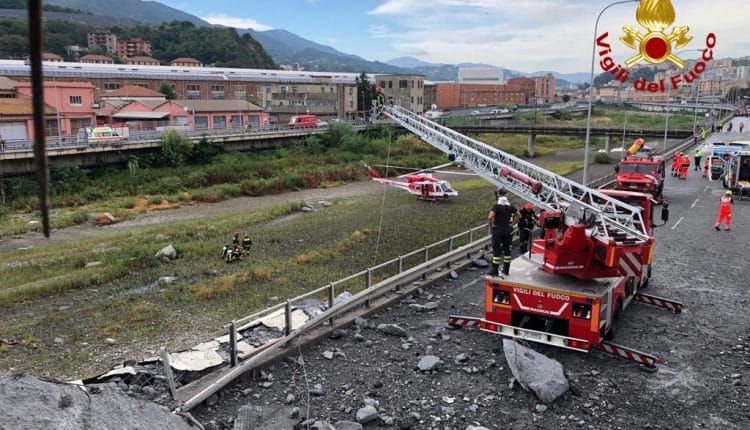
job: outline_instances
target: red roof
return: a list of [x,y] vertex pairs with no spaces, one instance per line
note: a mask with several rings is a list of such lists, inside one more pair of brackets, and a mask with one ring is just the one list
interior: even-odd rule
[[115,90],[105,92],[102,97],[165,97],[164,94],[145,88],[140,86],[128,85]]
[[145,62],[159,64],[161,63],[157,60],[151,57],[147,56],[135,56],[129,58],[128,63],[131,64],[137,62],[141,62],[141,63]]

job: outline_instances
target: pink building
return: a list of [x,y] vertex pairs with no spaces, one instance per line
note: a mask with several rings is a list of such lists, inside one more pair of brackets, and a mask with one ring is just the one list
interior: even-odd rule
[[[47,136],[65,136],[76,135],[81,127],[89,126],[95,123],[95,119],[93,106],[94,100],[94,86],[88,83],[51,81],[44,81],[44,103],[56,111],[55,120],[49,119],[45,121],[45,128]],[[18,98],[32,98],[31,82],[17,82],[16,89]]]
[[252,103],[242,100],[177,100],[176,103],[184,107],[184,111],[188,114],[187,119],[188,128],[193,129],[218,129],[241,128],[247,125],[254,127],[269,125],[269,117],[267,113],[263,112],[263,109]]
[[[0,98],[0,138],[5,141],[33,139],[33,115],[32,100],[29,98]],[[44,106],[46,122],[54,122],[56,117],[56,112],[50,106]]]

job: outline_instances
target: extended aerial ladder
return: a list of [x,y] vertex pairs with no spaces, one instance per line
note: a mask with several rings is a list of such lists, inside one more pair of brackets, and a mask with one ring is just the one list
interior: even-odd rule
[[[388,118],[490,182],[541,208],[557,222],[545,226],[545,239],[535,241],[525,264],[519,263],[519,272],[503,278],[489,277],[486,281],[485,317],[449,316],[449,325],[475,327],[483,331],[587,352],[594,348],[641,363],[647,369],[656,369],[659,359],[652,355],[606,341],[604,336],[613,336],[622,311],[631,301],[636,300],[666,308],[678,314],[682,309],[682,303],[640,293],[639,288],[645,287],[649,276],[653,250],[650,198],[648,194],[617,191],[617,198],[605,192],[587,187],[464,135],[396,105],[381,105],[378,114]],[[620,199],[629,193],[648,206],[634,206]],[[535,272],[530,269],[536,263],[544,272]],[[551,278],[552,275],[569,275],[573,277]]]
[[649,227],[645,223],[651,220],[643,220],[642,209],[634,206],[561,176],[429,120],[397,105],[382,106],[382,113],[426,142],[490,182],[549,212],[562,214],[566,225],[584,224],[589,237],[599,245],[594,257],[602,263],[602,267],[590,267],[582,271],[579,264],[568,267],[557,265],[551,266],[543,261],[538,261],[547,272],[554,273],[565,273],[582,278],[607,276],[616,272],[615,264],[623,254],[638,252],[650,255],[653,241],[649,234]]

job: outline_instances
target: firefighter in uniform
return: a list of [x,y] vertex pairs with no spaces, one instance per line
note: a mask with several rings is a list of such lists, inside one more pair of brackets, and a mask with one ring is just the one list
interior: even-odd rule
[[726,225],[725,230],[729,231],[731,227],[732,210],[733,200],[732,195],[732,191],[727,190],[724,196],[721,197],[720,202],[719,213],[714,228],[718,231],[722,222],[725,221]]
[[688,175],[688,171],[690,164],[690,160],[687,155],[683,154],[685,153],[680,153],[680,157],[678,161],[679,165],[679,179],[686,179]]
[[514,206],[508,201],[505,190],[501,189],[496,191],[497,202],[492,208],[488,215],[488,223],[492,233],[492,246],[493,250],[491,276],[499,276],[499,268],[501,257],[503,261],[503,266],[502,273],[508,276],[511,259],[511,249],[512,227],[518,222],[519,216],[518,212]]
[[694,166],[694,170],[699,170],[700,168],[700,164],[702,156],[702,152],[701,152],[700,148],[697,148],[694,154],[694,160],[695,164]]
[[235,231],[232,238],[232,245],[239,245],[240,243],[240,233],[237,231]]
[[521,253],[528,251],[528,244],[532,234],[533,230],[537,223],[537,218],[533,204],[527,203],[519,212],[520,217],[518,222],[519,232],[519,248]]
[[252,243],[252,241],[250,237],[248,232],[245,232],[242,241],[242,248],[244,252],[248,252],[250,250]]

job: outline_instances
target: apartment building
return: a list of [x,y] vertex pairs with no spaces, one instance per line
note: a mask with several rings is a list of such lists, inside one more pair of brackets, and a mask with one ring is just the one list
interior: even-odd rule
[[535,87],[534,92],[534,98],[541,104],[549,104],[554,102],[555,90],[555,78],[550,72],[547,75],[539,77],[533,77]]
[[464,84],[456,83],[436,83],[436,103],[439,109],[453,109],[466,108],[478,106],[494,106],[506,104],[524,105],[527,97],[526,93],[516,86],[501,85]]
[[113,55],[118,53],[118,38],[108,30],[100,30],[93,32],[87,33],[87,45],[90,50],[99,47],[104,48],[108,54]]
[[126,42],[121,40],[117,42],[117,55],[121,58],[127,57],[129,58],[139,56],[150,56],[152,53],[152,48],[151,43],[139,38],[132,38]]
[[416,113],[422,113],[425,111],[424,104],[424,75],[400,74],[392,75],[376,75],[376,80],[377,86],[383,89],[386,100],[398,100],[401,106]]

